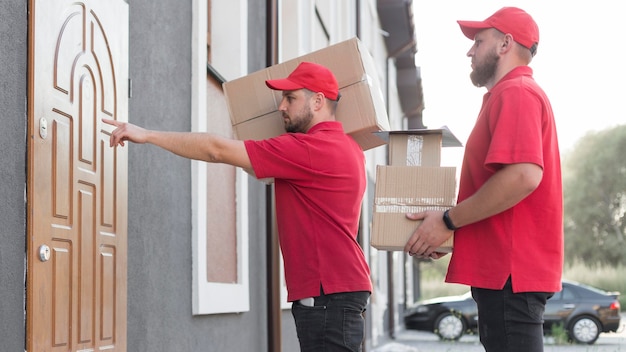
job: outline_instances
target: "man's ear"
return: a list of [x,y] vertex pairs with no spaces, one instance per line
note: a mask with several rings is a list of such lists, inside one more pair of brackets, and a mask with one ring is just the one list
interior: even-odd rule
[[319,92],[317,94],[316,92],[313,98],[313,109],[316,110],[320,110],[326,103],[326,99],[323,93]]
[[502,42],[500,46],[500,53],[504,54],[505,53],[512,49],[514,45],[514,40],[511,34],[505,34],[505,35],[502,40]]

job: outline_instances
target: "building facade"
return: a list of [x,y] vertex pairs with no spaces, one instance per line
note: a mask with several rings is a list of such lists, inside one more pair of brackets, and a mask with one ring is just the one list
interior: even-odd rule
[[[7,351],[106,348],[123,351],[295,351],[298,345],[290,307],[286,301],[273,218],[271,186],[230,167],[191,162],[151,146],[130,145],[113,153],[103,144],[110,130],[99,122],[102,117],[126,120],[151,129],[232,134],[221,83],[357,36],[375,59],[392,129],[421,128],[422,97],[419,70],[414,63],[416,44],[410,0],[270,0],[114,1],[105,6],[93,0],[80,2],[29,0],[1,4],[0,19],[2,93],[0,103],[6,111],[0,127],[1,164],[0,267],[0,338]],[[417,274],[411,261],[401,253],[380,252],[368,246],[376,165],[387,163],[387,149],[383,146],[366,151],[368,182],[359,237],[371,269],[374,289],[367,312],[365,351],[389,339],[401,326],[401,313],[406,302],[417,298]],[[51,220],[44,220],[48,207]]]

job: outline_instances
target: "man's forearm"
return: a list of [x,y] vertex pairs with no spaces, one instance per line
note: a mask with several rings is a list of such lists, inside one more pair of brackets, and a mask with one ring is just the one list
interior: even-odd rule
[[514,206],[533,192],[540,183],[543,172],[541,168],[535,164],[513,164],[505,167],[497,172],[473,195],[460,203],[449,211],[449,215],[456,227],[461,227],[468,224],[476,222],[504,211]]
[[154,145],[183,157],[196,160],[201,160],[209,162],[218,162],[211,154],[212,144],[212,136],[206,133],[186,132],[174,132],[152,131],[148,131],[146,142]]
[[197,132],[172,132],[148,131],[147,142],[154,145],[186,158],[214,163],[223,163],[244,168],[250,170],[252,167],[243,142],[241,141],[229,139],[213,134]]

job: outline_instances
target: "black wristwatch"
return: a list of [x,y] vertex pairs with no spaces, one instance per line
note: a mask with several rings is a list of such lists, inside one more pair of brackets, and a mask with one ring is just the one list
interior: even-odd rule
[[443,221],[448,229],[454,231],[458,229],[453,223],[449,216],[449,209],[443,213]]

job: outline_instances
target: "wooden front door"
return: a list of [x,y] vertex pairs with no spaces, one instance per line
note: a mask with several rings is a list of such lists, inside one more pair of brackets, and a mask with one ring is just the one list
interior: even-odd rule
[[108,141],[111,129],[100,121],[104,117],[126,121],[128,105],[128,4],[122,0],[93,0],[81,1],[53,0],[29,0],[28,184],[27,191],[28,216],[27,245],[27,351],[126,351],[127,225],[127,157],[125,148],[109,148]]

